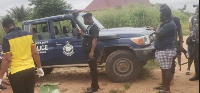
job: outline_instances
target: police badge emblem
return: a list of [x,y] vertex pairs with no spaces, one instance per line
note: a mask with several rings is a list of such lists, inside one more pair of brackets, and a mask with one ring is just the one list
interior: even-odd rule
[[72,44],[71,46],[70,44],[67,40],[66,44],[67,43],[63,48],[63,53],[67,56],[72,56],[74,53]]

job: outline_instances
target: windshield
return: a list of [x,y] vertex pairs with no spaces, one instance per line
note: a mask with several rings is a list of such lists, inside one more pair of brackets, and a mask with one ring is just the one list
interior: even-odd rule
[[[82,15],[80,15],[77,17],[79,22],[85,27],[83,28],[87,28],[88,26],[89,25],[85,25],[84,22]],[[94,24],[95,23],[96,23],[100,29],[105,29],[105,27],[97,20],[95,20],[97,19],[93,17]]]

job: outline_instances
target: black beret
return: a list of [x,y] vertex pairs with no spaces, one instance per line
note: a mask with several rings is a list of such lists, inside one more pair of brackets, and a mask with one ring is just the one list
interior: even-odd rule
[[82,16],[84,18],[92,17],[92,13],[87,13]]

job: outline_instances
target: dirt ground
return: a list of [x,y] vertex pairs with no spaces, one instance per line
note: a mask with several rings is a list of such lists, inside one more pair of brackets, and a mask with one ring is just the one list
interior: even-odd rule
[[[72,67],[68,68],[60,68],[54,69],[53,73],[37,79],[37,81],[36,85],[39,85],[43,83],[41,82],[48,82],[59,83],[59,89],[61,93],[84,93],[84,92],[88,86],[89,87],[91,82],[91,78],[89,72],[89,68],[77,68]],[[160,69],[154,69],[152,72],[152,76],[143,79],[139,79],[136,81],[132,83],[115,83],[111,82],[107,76],[104,68],[98,68],[99,74],[99,80],[100,90],[96,93],[155,93],[159,90],[152,89],[157,86],[158,86],[161,81],[161,73]],[[182,71],[179,71],[179,67],[177,64],[176,69],[176,71],[174,79],[174,83],[171,87],[171,92],[174,93],[199,93],[199,80],[197,81],[189,81],[189,78],[193,76],[194,74],[194,65],[191,66],[191,75],[185,75],[186,70],[187,68],[187,64],[182,66]],[[9,88],[6,90],[0,90],[0,93],[12,93],[12,88],[8,85],[4,85]],[[182,62],[187,62],[186,58],[182,55]],[[39,89],[37,86],[35,89],[35,93],[39,93]],[[183,48],[187,49],[187,47],[185,43]],[[125,90],[126,86],[131,87]],[[183,38],[186,39],[186,37]]]

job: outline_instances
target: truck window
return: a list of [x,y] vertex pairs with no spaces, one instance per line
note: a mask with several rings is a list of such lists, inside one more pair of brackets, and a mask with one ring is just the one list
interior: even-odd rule
[[39,24],[34,24],[31,26],[31,30],[33,31],[31,31],[33,35],[33,39],[36,41],[41,40],[46,40],[50,39],[49,36],[49,29],[47,23],[41,23]]
[[[84,30],[89,26],[84,24],[84,20],[82,16],[83,15],[79,15],[77,18],[80,23],[83,24],[83,25],[85,29]],[[105,29],[105,27],[94,17],[92,17],[95,24],[96,23],[100,29]]]
[[24,29],[22,30],[30,32],[31,31],[30,28],[31,30],[31,25],[29,23],[28,25],[24,25]]
[[53,26],[54,24],[54,29],[55,37],[56,39],[69,37],[73,37],[72,30],[73,27],[72,26],[71,20],[63,20],[61,21],[54,21]]

